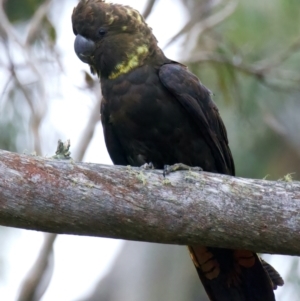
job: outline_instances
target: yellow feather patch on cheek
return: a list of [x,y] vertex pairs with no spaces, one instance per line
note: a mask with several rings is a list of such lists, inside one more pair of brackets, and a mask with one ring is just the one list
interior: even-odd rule
[[137,53],[138,55],[147,54],[148,52],[148,47],[145,45],[141,45],[143,46],[139,46],[137,49]]

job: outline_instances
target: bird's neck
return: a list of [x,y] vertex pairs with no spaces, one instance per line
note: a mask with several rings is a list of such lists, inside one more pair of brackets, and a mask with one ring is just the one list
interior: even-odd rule
[[153,40],[145,40],[136,38],[136,39],[129,43],[125,40],[123,44],[121,40],[119,43],[119,47],[114,48],[114,53],[110,52],[111,47],[107,47],[107,52],[103,53],[100,64],[100,72],[97,72],[100,77],[112,80],[116,79],[122,75],[126,74],[139,67],[145,64],[149,61],[163,61],[166,59],[161,49],[157,45],[157,41],[153,36]]

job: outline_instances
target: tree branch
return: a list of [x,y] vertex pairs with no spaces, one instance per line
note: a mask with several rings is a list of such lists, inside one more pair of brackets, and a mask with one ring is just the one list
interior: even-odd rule
[[[45,233],[45,237],[43,245],[34,264],[22,283],[18,299],[18,301],[25,301],[40,300],[50,284],[53,272],[53,246],[57,236],[56,234]],[[75,154],[75,158],[81,161],[92,139],[96,125],[100,120],[99,116],[100,96],[99,96],[95,106],[90,115],[89,121],[83,132],[81,142],[77,150],[77,154]],[[70,141],[65,144],[59,142],[57,147],[56,156],[60,156],[67,157],[69,154]],[[100,88],[96,88],[96,95],[100,93]]]
[[300,255],[300,182],[244,179],[211,173],[174,172],[164,179],[160,170],[149,171],[136,168],[79,163],[21,155],[0,150],[0,225],[58,233],[97,236],[163,243],[182,244],[186,245],[198,243],[210,246],[247,249],[260,252]]
[[[185,26],[174,36],[170,40],[165,47],[165,48],[171,45],[175,41],[183,34],[187,32],[191,31],[191,29],[197,25],[197,39],[206,31],[216,26],[222,22],[232,14],[235,10],[238,4],[239,0],[229,0],[221,10],[213,14],[210,14],[203,19],[199,21],[199,17],[200,9],[198,13],[199,14],[193,14],[192,18],[191,18]],[[224,4],[223,1],[218,1],[212,6],[216,6]]]
[[[50,283],[53,271],[53,262],[49,263],[49,256],[52,254],[53,257],[53,245],[56,238],[55,234],[46,233],[45,235],[44,242],[37,259],[35,263],[32,267],[27,276],[24,280],[22,284],[21,289],[17,301],[25,301],[40,300],[40,298],[44,293],[48,287],[49,283]],[[48,271],[50,263],[50,272]]]
[[[235,59],[235,60],[216,53],[199,52],[195,54],[194,53],[193,57],[183,63],[187,65],[190,64],[211,63],[222,64],[231,67],[244,74],[256,77],[261,83],[273,89],[284,91],[299,90],[299,84],[300,80],[299,75],[291,72],[285,72],[282,70],[278,72],[280,76],[274,77],[273,78],[269,75],[271,70],[271,65],[266,66],[266,62],[262,67],[259,63],[247,64],[243,62],[241,58]],[[280,84],[284,80],[289,84]]]
[[147,19],[151,13],[153,9],[154,5],[156,1],[157,0],[148,0],[145,10],[144,9],[143,15],[144,19]]

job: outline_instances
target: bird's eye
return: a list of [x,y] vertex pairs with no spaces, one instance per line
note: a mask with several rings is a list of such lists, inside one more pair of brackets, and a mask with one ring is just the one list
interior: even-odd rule
[[102,37],[106,34],[107,30],[106,29],[101,27],[98,31],[99,38],[100,37]]

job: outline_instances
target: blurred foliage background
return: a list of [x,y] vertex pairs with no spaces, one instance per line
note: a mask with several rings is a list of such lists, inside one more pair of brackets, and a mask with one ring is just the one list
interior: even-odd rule
[[[180,56],[178,60],[186,64],[213,93],[228,131],[230,144],[236,164],[237,176],[276,180],[291,173],[294,180],[300,180],[300,7],[297,0],[174,0],[171,5],[180,5],[186,23],[174,37],[170,36],[169,47],[180,47]],[[59,130],[51,128],[54,122],[68,126],[68,115],[72,115],[72,104],[60,106],[66,87],[61,79],[66,73],[66,58],[58,41],[65,9],[70,14],[77,1],[69,0],[62,2],[58,0],[0,0],[0,148],[11,151],[44,154],[55,151],[53,146],[59,138]],[[207,300],[184,247],[127,242],[123,248],[110,271],[87,297],[76,299],[82,301],[103,300],[107,301],[164,300]],[[100,92],[97,79],[90,76],[83,66],[78,69],[79,83],[76,88],[81,93],[87,95],[92,99],[86,110],[81,132],[75,132],[80,143],[75,149],[75,159],[82,160],[99,122],[99,110]],[[277,289],[277,301],[298,300],[300,295],[298,258],[267,256],[267,260],[281,272],[286,282],[285,287]],[[6,228],[0,228],[1,243],[0,258],[1,262],[0,283],[5,273],[5,248],[12,231]],[[50,273],[42,291],[37,293],[38,281],[32,289],[31,294],[20,293],[17,300],[40,300],[50,281],[52,273]],[[162,0],[145,1],[144,12],[154,18]],[[53,110],[53,99],[60,100]],[[61,108],[66,111],[60,115],[57,108]],[[164,22],[168,23],[167,11]],[[39,273],[47,273],[42,269]],[[134,6],[134,0],[129,3]]]

